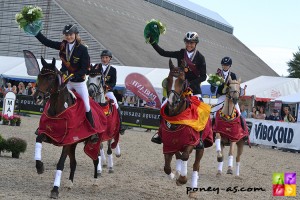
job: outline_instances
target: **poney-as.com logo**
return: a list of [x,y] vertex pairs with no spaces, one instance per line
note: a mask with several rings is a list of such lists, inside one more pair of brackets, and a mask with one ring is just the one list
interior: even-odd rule
[[272,180],[273,188],[273,196],[296,196],[296,172],[287,172],[283,173],[273,173],[273,182]]

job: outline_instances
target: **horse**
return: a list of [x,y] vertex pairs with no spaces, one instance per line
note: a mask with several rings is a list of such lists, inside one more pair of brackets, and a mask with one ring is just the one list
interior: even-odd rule
[[228,157],[228,165],[227,174],[233,174],[233,160],[234,148],[235,144],[237,145],[236,166],[236,175],[239,176],[240,172],[240,159],[242,154],[245,141],[248,137],[249,133],[244,119],[240,117],[240,114],[235,107],[238,102],[240,95],[240,80],[232,80],[229,77],[228,84],[224,87],[226,87],[226,96],[223,107],[217,111],[214,125],[213,126],[213,131],[216,135],[215,139],[217,155],[218,167],[217,177],[221,176],[223,164],[223,151],[225,144],[230,144],[229,152]]
[[[70,160],[70,173],[68,183],[69,188],[73,187],[74,176],[77,164],[75,156],[75,152],[78,142],[84,142],[90,147],[95,147],[94,151],[96,151],[96,156],[93,156],[94,172],[94,184],[97,185],[97,167],[99,162],[97,154],[100,148],[100,141],[95,144],[90,144],[90,136],[96,133],[93,131],[99,131],[98,136],[105,131],[103,130],[93,128],[85,117],[85,109],[81,98],[78,98],[74,92],[68,90],[67,85],[69,78],[64,79],[62,74],[55,66],[56,61],[54,57],[51,63],[47,63],[42,56],[41,61],[43,66],[37,78],[36,92],[33,97],[37,105],[42,105],[46,99],[47,103],[45,106],[43,114],[41,117],[38,131],[38,135],[36,138],[35,152],[36,168],[38,174],[42,174],[44,171],[44,165],[41,159],[42,141],[51,143],[57,146],[62,146],[62,152],[57,164],[54,185],[51,191],[50,198],[58,198],[62,172],[64,168],[64,164],[67,157],[68,156]],[[100,118],[101,117],[95,118],[97,115],[94,114],[95,123],[95,127],[104,126],[106,118],[102,117],[103,123],[99,122]],[[72,136],[70,126],[75,126],[76,122],[77,120],[81,127],[75,127],[78,134]],[[74,109],[78,109],[74,114],[70,114],[68,111]],[[64,120],[67,114],[69,115],[70,121]],[[88,150],[84,149],[87,154]],[[92,108],[92,100],[91,103],[91,110]],[[82,115],[79,114],[83,111]]]
[[[205,148],[212,146],[213,140],[209,116],[210,112],[210,106],[200,101],[197,96],[191,96],[191,91],[188,86],[188,82],[185,78],[184,66],[175,67],[170,58],[169,63],[170,71],[167,80],[167,103],[163,105],[160,111],[162,118],[158,133],[162,139],[165,165],[164,163],[164,171],[172,180],[176,175],[176,184],[179,186],[187,183],[187,163],[190,155],[195,147],[200,141],[200,135],[199,131],[205,131],[202,135],[202,139],[205,145]],[[200,163],[205,149],[199,149],[195,151],[195,157],[191,181],[191,188],[197,188],[199,175]],[[190,116],[185,115],[188,113],[195,112],[191,109],[200,109],[198,118],[189,120]],[[176,173],[172,173],[171,164],[172,158],[175,153],[176,159]],[[189,194],[191,198],[194,198],[195,194],[192,190]],[[183,113],[184,117],[180,119]],[[194,125],[190,124],[192,121]]]
[[[100,106],[109,108],[108,109],[108,113],[107,111],[106,115],[108,118],[109,124],[116,128],[117,128],[119,123],[120,123],[119,118],[112,118],[112,114],[117,114],[117,111],[115,105],[113,104],[118,102],[113,102],[105,97],[106,90],[104,90],[104,80],[102,74],[98,65],[92,66],[91,64],[88,80],[87,82],[89,94],[95,101],[99,103]],[[108,160],[107,164],[109,174],[114,172],[113,166],[112,147],[112,139],[117,136],[119,136],[119,132],[115,132],[118,130],[113,129],[115,130],[109,130],[113,132],[114,133],[108,133],[107,131],[107,137],[106,137],[101,140],[102,142],[107,141],[107,154]],[[101,143],[99,155],[98,174],[99,175],[101,175],[103,166],[106,166],[106,157],[105,153],[103,149],[103,143]],[[118,142],[115,148],[116,157],[120,157],[121,155],[119,143]]]

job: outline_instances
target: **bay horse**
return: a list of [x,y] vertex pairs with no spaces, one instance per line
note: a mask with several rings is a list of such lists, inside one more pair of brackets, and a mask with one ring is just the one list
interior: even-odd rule
[[[107,109],[106,115],[108,120],[108,124],[107,131],[103,135],[101,139],[101,143],[100,150],[98,158],[99,158],[98,170],[98,175],[101,175],[102,171],[102,166],[106,166],[106,157],[105,153],[103,149],[103,142],[107,141],[107,165],[109,174],[114,172],[113,166],[112,145],[112,139],[117,137],[118,138],[120,134],[116,128],[118,128],[120,123],[119,113],[118,113],[116,108],[114,104],[118,102],[113,102],[105,97],[106,91],[104,87],[105,82],[101,70],[98,65],[92,66],[91,64],[88,80],[87,82],[89,94],[99,105]],[[116,157],[120,157],[121,155],[119,143],[118,141],[115,149]],[[114,117],[115,114],[118,117]]]
[[240,160],[245,142],[246,139],[248,139],[249,132],[244,119],[240,117],[240,113],[238,111],[235,106],[238,102],[240,95],[240,80],[233,80],[229,77],[228,83],[226,85],[226,97],[222,108],[216,112],[215,124],[213,126],[213,131],[216,135],[215,139],[217,155],[218,167],[217,177],[221,176],[223,164],[223,151],[225,144],[230,144],[228,156],[228,165],[227,174],[233,174],[233,157],[235,144],[237,145],[236,166],[236,175],[239,176],[240,172]]
[[[41,175],[44,171],[44,165],[41,160],[42,142],[46,142],[51,143],[57,146],[62,146],[62,152],[56,167],[56,173],[53,187],[50,196],[52,198],[58,198],[62,172],[64,168],[64,164],[67,157],[68,156],[70,160],[70,172],[68,184],[69,189],[73,186],[74,176],[77,164],[75,156],[75,151],[78,143],[83,141],[90,147],[95,147],[96,156],[89,156],[93,158],[94,170],[94,184],[97,184],[97,166],[99,162],[98,160],[97,153],[100,147],[100,141],[95,144],[90,144],[90,138],[97,130],[99,138],[103,130],[95,127],[104,126],[106,119],[102,117],[103,123],[99,122],[101,118],[94,114],[94,118],[95,128],[92,127],[85,116],[85,110],[82,99],[77,97],[74,93],[68,90],[67,85],[69,79],[64,81],[62,74],[55,66],[56,61],[53,57],[52,63],[48,63],[41,57],[41,62],[43,66],[37,78],[36,92],[33,97],[37,105],[41,105],[46,100],[48,100],[41,117],[35,147],[35,156],[37,173]],[[75,131],[69,127],[76,128],[74,136],[70,133]],[[75,113],[69,113],[70,110],[75,111]],[[91,100],[91,110],[95,102],[93,105]],[[84,151],[88,154],[86,150]]]
[[[169,64],[170,71],[167,80],[167,103],[163,105],[160,112],[162,117],[158,134],[162,138],[164,158],[165,162],[164,171],[172,180],[176,176],[176,185],[182,185],[187,183],[187,163],[190,155],[195,147],[200,141],[200,131],[203,131],[202,138],[205,148],[212,146],[213,142],[213,138],[209,116],[210,114],[210,106],[200,101],[197,96],[191,96],[191,91],[188,86],[188,82],[185,78],[184,66],[175,67],[170,58]],[[193,168],[191,183],[191,188],[197,188],[199,175],[198,175],[200,167],[200,161],[203,155],[205,149],[199,149],[195,151],[195,158]],[[171,164],[172,158],[175,153],[176,159],[176,173],[172,173]],[[194,199],[195,193],[189,192],[190,197]],[[196,117],[188,114],[197,113]]]

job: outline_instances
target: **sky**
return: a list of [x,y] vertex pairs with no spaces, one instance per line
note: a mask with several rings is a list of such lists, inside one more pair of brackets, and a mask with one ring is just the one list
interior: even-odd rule
[[233,35],[249,48],[275,71],[278,75],[283,76],[290,75],[287,71],[288,67],[287,62],[293,59],[293,54],[299,51],[298,47],[300,47],[300,0],[225,0],[188,0],[210,10],[216,12],[227,21],[230,25],[234,27]]

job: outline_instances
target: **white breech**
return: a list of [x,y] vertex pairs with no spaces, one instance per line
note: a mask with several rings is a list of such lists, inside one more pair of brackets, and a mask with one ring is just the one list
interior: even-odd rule
[[85,82],[73,82],[69,81],[67,85],[67,88],[70,90],[74,89],[79,94],[83,100],[85,107],[86,112],[89,112],[90,110],[89,96],[87,86]]
[[117,100],[113,93],[114,92],[107,92],[106,94],[106,98],[107,96],[108,98],[113,100],[116,107],[118,110],[119,106]]

